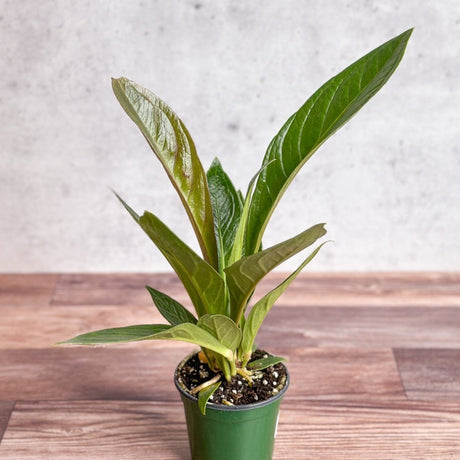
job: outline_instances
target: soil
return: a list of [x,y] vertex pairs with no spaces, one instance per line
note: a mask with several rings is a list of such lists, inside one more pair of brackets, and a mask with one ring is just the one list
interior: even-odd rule
[[[254,374],[252,385],[243,377],[239,375],[233,377],[228,383],[222,375],[221,384],[210,399],[209,403],[232,405],[243,405],[255,403],[266,400],[279,393],[285,385],[287,376],[285,367],[283,363],[278,363]],[[176,378],[189,392],[203,383],[218,375],[210,369],[206,363],[199,362],[198,354],[193,354],[181,368],[176,371]],[[270,356],[265,350],[257,350],[253,352],[250,362],[260,358]]]

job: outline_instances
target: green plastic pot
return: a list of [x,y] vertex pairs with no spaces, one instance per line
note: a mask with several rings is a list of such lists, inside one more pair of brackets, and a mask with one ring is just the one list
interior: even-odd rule
[[[280,404],[289,384],[289,376],[287,375],[285,386],[279,393],[268,400],[249,405],[229,406],[208,403],[206,407],[206,415],[202,415],[198,407],[197,398],[191,395],[183,389],[174,377],[174,382],[181,396],[185,413],[192,460],[271,460],[273,451],[277,428]],[[178,368],[188,359],[187,358],[179,364]]]

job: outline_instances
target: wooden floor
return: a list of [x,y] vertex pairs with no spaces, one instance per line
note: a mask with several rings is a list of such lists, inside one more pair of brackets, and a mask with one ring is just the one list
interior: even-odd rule
[[[272,352],[289,358],[291,385],[282,405],[274,459],[460,460],[460,274],[419,273],[415,274],[305,274],[298,279],[274,307],[258,340],[259,344]],[[161,321],[144,288],[147,283],[189,305],[186,296],[173,274],[64,275],[0,275],[0,460],[40,459],[67,460],[117,459],[130,460],[155,459],[168,460],[189,458],[183,411],[171,379],[175,365],[194,347],[174,342],[139,343],[96,348],[56,347],[53,343],[92,329]],[[277,274],[263,282],[262,291],[280,281],[281,275]]]

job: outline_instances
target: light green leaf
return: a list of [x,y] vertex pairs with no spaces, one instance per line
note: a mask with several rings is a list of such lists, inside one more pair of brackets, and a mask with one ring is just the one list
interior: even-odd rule
[[213,222],[211,202],[205,173],[197,154],[195,146],[184,124],[167,104],[150,91],[123,77],[111,80],[114,93],[124,110],[139,128],[163,166],[178,193],[194,229],[204,257],[214,268],[218,268],[217,250]]
[[119,343],[144,340],[150,339],[154,335],[170,329],[172,326],[160,324],[146,324],[144,325],[137,325],[124,327],[120,327],[100,330],[79,335],[63,342],[58,343],[58,345],[63,344],[94,345],[112,343]]
[[385,84],[397,67],[402,57],[412,30],[408,30],[372,51],[345,69],[326,83],[306,101],[299,111],[292,115],[269,145],[263,163],[273,159],[277,160],[262,171],[258,179],[252,197],[245,241],[245,254],[251,254],[258,251],[267,224],[277,204],[298,171],[326,139],[349,120]]
[[290,239],[252,255],[244,257],[229,267],[225,269],[227,284],[230,295],[230,300],[231,316],[235,321],[238,324],[247,302],[251,294],[260,280],[268,273],[281,263],[312,244],[319,238],[325,235],[326,231],[323,224],[318,224]]
[[242,205],[239,195],[228,176],[223,169],[217,158],[215,158],[207,173],[207,179],[212,203],[216,235],[220,235],[221,244],[219,257],[220,265],[225,268],[232,248],[242,211]]
[[240,354],[244,365],[247,363],[251,356],[253,349],[253,345],[257,334],[262,324],[268,313],[276,301],[307,264],[314,258],[322,247],[327,241],[313,251],[292,274],[276,287],[261,298],[252,308],[246,320],[243,331],[243,335],[241,343],[241,352]]
[[263,358],[253,361],[252,361],[247,365],[248,369],[253,370],[262,370],[279,363],[282,362],[286,361],[286,359],[282,357],[274,356],[268,356],[267,358]]
[[192,313],[191,313],[183,306],[178,302],[167,295],[158,291],[151,287],[146,286],[146,288],[150,294],[154,303],[164,318],[173,326],[187,322],[194,324],[196,324],[197,320]]
[[207,313],[224,313],[226,309],[225,300],[225,288],[223,279],[214,269],[214,268],[201,258],[152,213],[146,211],[139,220],[139,224],[159,249],[166,258],[181,280],[190,297],[198,315],[201,316]]
[[204,416],[206,412],[206,405],[210,398],[220,386],[221,385],[220,381],[205,388],[199,392],[198,397],[198,406],[200,411]]
[[201,317],[198,322],[198,326],[202,328],[215,336],[219,341],[221,343],[231,350],[236,350],[241,341],[242,333],[240,329],[230,317],[218,314],[212,315],[207,314]]
[[175,340],[193,343],[201,347],[205,347],[229,359],[233,359],[233,352],[222,344],[211,334],[196,325],[189,323],[184,323],[176,326],[160,325],[139,325],[115,328],[96,331],[80,335],[58,344],[98,345],[96,344],[116,343],[145,340]]

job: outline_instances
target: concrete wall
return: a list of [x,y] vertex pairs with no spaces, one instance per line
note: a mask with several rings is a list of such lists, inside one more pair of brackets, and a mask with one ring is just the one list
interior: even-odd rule
[[325,247],[310,268],[316,270],[451,270],[460,269],[460,154],[458,145],[460,120],[460,4],[459,0],[429,1],[328,1],[321,0],[247,1],[175,0],[139,1],[1,0],[0,5],[0,272],[61,271],[161,271],[170,269],[162,257],[121,208],[109,189],[113,186],[137,211],[152,210],[192,244],[193,236],[175,194],[139,132],[123,112],[111,92],[110,77],[126,76],[153,90],[173,107],[190,129],[206,168],[216,154],[237,184],[243,188],[259,166],[267,144],[292,112],[321,84],[361,55],[411,26],[416,28],[401,66],[384,89],[308,163],[282,201],[268,230],[266,246],[318,222],[328,222],[329,235],[336,243]]

